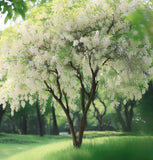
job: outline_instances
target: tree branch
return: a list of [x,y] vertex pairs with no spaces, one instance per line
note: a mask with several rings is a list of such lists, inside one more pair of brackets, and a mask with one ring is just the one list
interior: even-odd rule
[[103,67],[107,62],[108,61],[112,58],[108,57],[102,64]]
[[56,77],[56,81],[59,93],[60,96],[59,99],[63,98],[62,97],[62,93],[60,84],[59,79],[60,77],[57,69],[55,69]]
[[89,62],[89,66],[92,74],[93,76],[94,72],[93,69],[91,65],[91,55],[88,55]]
[[78,67],[77,69],[73,64],[71,60],[69,63],[70,63],[71,68],[75,70],[77,74],[76,75],[76,76],[79,80],[82,88],[86,95],[89,96],[89,94],[86,90],[83,83],[83,79],[80,71]]
[[69,107],[68,102],[67,95],[64,91],[63,89],[63,93],[65,100],[67,109],[69,112]]
[[104,107],[104,111],[102,115],[101,114],[102,118],[106,113],[107,107],[104,101],[101,100],[99,96],[97,96],[97,97],[100,102],[101,103],[102,103]]
[[59,98],[55,95],[54,90],[50,87],[46,81],[45,79],[44,82],[48,90],[58,102],[59,100]]
[[114,20],[115,22],[114,15],[113,13],[113,18],[112,22],[108,28],[107,33],[108,35],[111,29],[114,25]]

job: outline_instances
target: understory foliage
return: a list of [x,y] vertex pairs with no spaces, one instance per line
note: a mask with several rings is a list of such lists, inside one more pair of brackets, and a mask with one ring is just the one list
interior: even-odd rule
[[[151,65],[152,61],[152,51],[147,36],[142,40],[138,42],[134,41],[132,36],[136,31],[134,26],[128,21],[127,16],[131,14],[141,5],[141,1],[137,0],[128,1],[128,0],[120,1],[94,0],[78,0],[74,1],[60,0],[56,0],[52,2],[50,16],[43,15],[43,25],[31,25],[25,22],[16,28],[16,35],[12,41],[8,39],[3,42],[0,52],[1,54],[0,61],[1,69],[7,78],[3,81],[0,101],[4,103],[9,97],[12,111],[18,109],[25,102],[21,103],[25,99],[30,99],[30,103],[33,103],[32,95],[38,93],[40,97],[40,104],[45,106],[45,103],[50,93],[54,97],[54,101],[59,104],[65,113],[69,123],[73,140],[74,147],[80,147],[82,143],[83,132],[85,128],[87,113],[97,91],[98,81],[105,80],[105,87],[100,89],[109,92],[107,96],[113,100],[112,106],[120,105],[116,98],[119,92],[125,99],[140,99],[145,90],[148,86],[147,84],[149,76],[152,71]],[[77,107],[81,107],[82,113],[78,138],[76,136],[71,115],[71,110],[77,109]],[[77,104],[76,99],[80,101]]]

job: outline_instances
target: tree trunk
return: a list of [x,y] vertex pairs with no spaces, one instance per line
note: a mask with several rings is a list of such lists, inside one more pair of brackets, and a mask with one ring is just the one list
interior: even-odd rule
[[137,103],[134,101],[132,102],[131,103],[131,107],[129,113],[129,123],[128,130],[131,131],[132,131],[132,121],[133,115],[133,111],[134,105]]
[[81,120],[80,125],[79,133],[78,140],[79,148],[81,146],[83,137],[83,133],[85,129],[86,125],[85,127],[86,123],[87,115],[88,114],[84,113]]
[[71,133],[73,142],[73,147],[76,148],[80,148],[80,144],[79,146],[77,139],[74,128],[73,121],[72,121],[68,111],[65,112],[67,117],[70,128]]
[[106,113],[106,106],[104,102],[98,97],[99,101],[103,104],[104,108],[104,112],[102,113],[100,113],[100,112],[96,106],[94,102],[94,100],[92,103],[94,108],[94,112],[93,116],[97,119],[99,123],[99,127],[100,131],[103,131],[104,129],[104,123],[105,125],[103,118]]
[[123,118],[120,112],[120,109],[118,108],[116,108],[117,115],[119,119],[120,123],[122,127],[122,131],[125,131],[123,132],[127,131],[127,128]]
[[121,104],[117,109],[116,107],[117,114],[121,124],[122,128],[123,131],[130,132],[132,129],[132,123],[133,113],[133,109],[136,103],[136,101],[134,100],[129,100],[124,106],[124,110],[125,122],[124,119],[122,117],[121,113],[120,113],[122,105],[121,107]]
[[27,116],[25,115],[23,115],[23,119],[22,128],[22,134],[27,134]]
[[[85,109],[85,94],[83,88],[81,88],[81,100],[82,112],[84,115]],[[86,115],[85,124],[85,130],[87,130],[87,117]]]
[[53,122],[53,133],[54,135],[58,135],[59,133],[57,123],[56,117],[55,110],[54,106],[52,106],[52,110]]
[[100,131],[104,131],[104,125],[105,123],[103,119],[102,118],[100,122],[99,120],[100,126]]
[[0,108],[0,126],[1,124],[2,118],[5,112],[5,109],[3,109],[3,105],[1,103]]
[[129,132],[131,131],[131,124],[129,120],[129,113],[128,109],[129,105],[125,104],[127,105],[124,105],[125,110],[124,111],[125,119],[126,127],[126,131]]
[[42,117],[40,111],[39,105],[38,101],[36,101],[36,105],[37,117],[38,122],[39,132],[40,136],[43,136],[44,135],[43,130],[43,126]]

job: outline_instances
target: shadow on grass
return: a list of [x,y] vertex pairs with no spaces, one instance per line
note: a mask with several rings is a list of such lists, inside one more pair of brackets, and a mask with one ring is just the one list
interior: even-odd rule
[[9,144],[7,143],[12,144],[24,144],[35,143],[39,143],[37,141],[27,140],[25,140],[14,138],[2,137],[4,138],[0,138],[0,143],[5,144]]
[[129,132],[119,132],[105,131],[89,131],[84,133],[84,138],[88,138],[86,139],[90,138],[89,139],[100,137],[108,137],[123,136],[143,136],[137,133]]
[[[76,149],[70,148],[64,149],[64,150],[57,153],[51,154],[44,157],[44,160],[50,160],[48,159],[57,160],[105,160],[153,160],[153,137],[134,137],[128,136],[130,137],[118,137],[104,138],[100,138],[92,142],[88,142],[84,144],[81,148],[82,149]],[[101,144],[99,143],[101,140]]]

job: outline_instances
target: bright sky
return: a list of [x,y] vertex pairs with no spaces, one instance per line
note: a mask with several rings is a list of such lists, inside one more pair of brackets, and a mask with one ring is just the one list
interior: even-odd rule
[[8,21],[5,25],[4,22],[4,20],[6,15],[4,14],[0,14],[0,31],[5,29],[7,27],[11,25],[12,24],[14,23],[9,20]]

